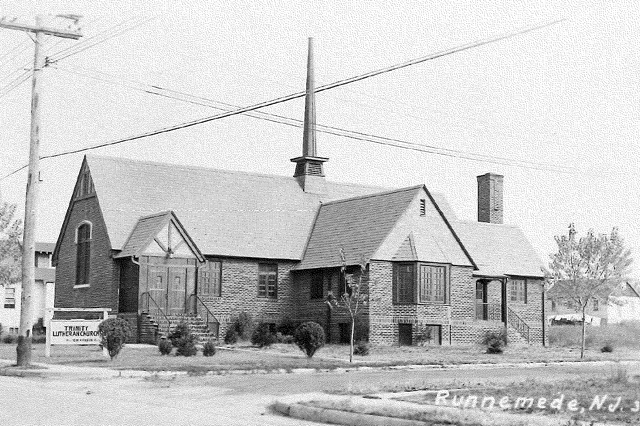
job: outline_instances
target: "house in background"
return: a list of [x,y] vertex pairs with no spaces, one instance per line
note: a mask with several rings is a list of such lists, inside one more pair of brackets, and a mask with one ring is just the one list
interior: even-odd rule
[[[594,299],[589,302],[586,311],[586,322],[596,326],[611,324],[618,324],[625,322],[640,321],[640,285],[629,282],[625,282],[606,299]],[[547,320],[550,324],[559,323],[566,321],[581,321],[581,312],[568,304],[551,288],[548,292],[546,311]]]
[[[45,309],[54,307],[55,275],[55,269],[52,265],[52,256],[55,244],[51,243],[35,242],[35,290],[33,294],[35,305],[34,323],[40,318],[45,318]],[[13,285],[0,286],[0,322],[5,333],[17,334],[20,322],[21,290],[21,283],[11,284]]]
[[84,158],[54,252],[57,283],[55,307],[110,307],[115,314],[130,321],[136,332],[136,340],[153,342],[163,324],[200,316],[214,334],[223,333],[242,310],[251,313],[257,320],[275,325],[288,319],[296,321],[314,320],[323,326],[332,342],[343,340],[350,320],[345,312],[328,310],[325,300],[329,292],[340,295],[345,289],[345,275],[340,268],[346,263],[346,273],[359,274],[362,261],[366,266],[361,279],[369,301],[359,321],[372,344],[413,344],[426,333],[434,344],[477,343],[486,331],[506,328],[511,342],[543,343],[543,274],[536,253],[519,228],[503,224],[503,176],[489,173],[478,177],[478,222],[459,221],[444,197],[423,185],[394,189],[331,182],[325,178],[324,164],[328,159],[317,155],[312,59],[310,45],[302,155],[291,160],[295,165],[293,177],[239,172],[93,156]]

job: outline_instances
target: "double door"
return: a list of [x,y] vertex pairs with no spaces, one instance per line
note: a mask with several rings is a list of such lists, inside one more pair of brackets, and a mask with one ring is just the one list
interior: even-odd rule
[[188,299],[195,289],[195,268],[181,265],[155,265],[149,267],[148,282],[148,290],[153,302],[149,304],[149,311],[161,310],[168,315],[172,315],[188,313]]

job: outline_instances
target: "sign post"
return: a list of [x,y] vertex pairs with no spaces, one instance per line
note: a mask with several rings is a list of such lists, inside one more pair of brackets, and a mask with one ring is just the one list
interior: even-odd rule
[[[45,357],[51,357],[51,345],[101,345],[101,338],[98,329],[100,323],[107,318],[111,309],[109,308],[53,308],[47,310],[47,325],[45,352]],[[80,319],[53,319],[54,312],[102,312],[103,319],[92,320]],[[109,357],[108,349],[103,346],[103,356]]]

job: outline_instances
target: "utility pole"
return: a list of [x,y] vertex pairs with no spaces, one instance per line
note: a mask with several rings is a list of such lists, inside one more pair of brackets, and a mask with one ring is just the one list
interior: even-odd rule
[[15,21],[0,20],[0,28],[4,28],[23,31],[35,34],[35,39],[32,38],[35,44],[32,86],[31,117],[30,146],[28,177],[26,189],[25,216],[23,228],[22,271],[22,286],[20,324],[17,349],[17,366],[28,366],[31,362],[32,340],[32,333],[34,310],[33,290],[35,286],[34,276],[35,262],[35,231],[37,206],[40,178],[39,160],[40,134],[41,74],[45,65],[45,60],[42,48],[45,35],[50,35],[78,40],[81,36],[80,32],[61,30],[41,26],[42,22],[41,16],[37,16],[35,25],[14,23]]

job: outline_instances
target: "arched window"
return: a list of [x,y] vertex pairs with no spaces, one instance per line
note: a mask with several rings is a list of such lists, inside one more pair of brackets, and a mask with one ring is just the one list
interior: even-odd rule
[[84,222],[77,228],[76,239],[77,256],[76,259],[76,285],[89,285],[89,280],[91,241],[91,224]]

